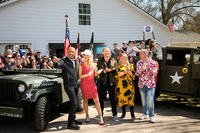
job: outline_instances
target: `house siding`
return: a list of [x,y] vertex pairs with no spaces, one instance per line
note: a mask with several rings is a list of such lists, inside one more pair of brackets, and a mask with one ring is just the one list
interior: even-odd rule
[[[94,32],[94,42],[100,42],[105,43],[108,47],[112,47],[113,42],[118,42],[121,47],[122,41],[137,40],[142,40],[143,25],[153,25],[156,38],[157,42],[163,45],[167,45],[170,39],[170,35],[167,28],[154,20],[146,16],[140,11],[123,0],[58,0],[20,0],[18,1],[2,7],[0,7],[0,19],[1,17],[0,26],[0,43],[12,43],[16,42],[27,43],[31,43],[33,48],[40,51],[44,54],[48,54],[48,43],[63,43],[64,39],[65,31],[65,20],[64,15],[69,15],[68,20],[70,31],[70,40],[72,43],[76,43],[77,37],[77,33],[80,32],[80,43],[86,43],[90,42],[91,37],[91,33]],[[89,26],[78,25],[78,3],[87,3],[91,4],[91,25]],[[151,35],[147,35],[146,39],[151,38]]]

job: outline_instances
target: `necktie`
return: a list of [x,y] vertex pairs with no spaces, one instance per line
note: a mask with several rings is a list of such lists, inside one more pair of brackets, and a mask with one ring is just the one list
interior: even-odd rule
[[73,60],[71,60],[73,64],[74,69],[75,67],[75,61]]

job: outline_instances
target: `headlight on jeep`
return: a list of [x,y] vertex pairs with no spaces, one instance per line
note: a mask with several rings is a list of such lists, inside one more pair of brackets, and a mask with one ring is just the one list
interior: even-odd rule
[[22,93],[25,91],[25,86],[23,84],[19,84],[18,86],[18,90],[21,94]]

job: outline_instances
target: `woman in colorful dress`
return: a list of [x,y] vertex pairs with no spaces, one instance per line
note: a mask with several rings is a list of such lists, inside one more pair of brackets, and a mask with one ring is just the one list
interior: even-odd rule
[[90,50],[84,50],[86,51],[82,52],[83,57],[83,61],[79,66],[79,78],[81,79],[80,84],[81,89],[83,97],[83,101],[84,107],[86,113],[86,117],[85,122],[89,122],[90,121],[89,117],[88,108],[88,99],[93,99],[94,102],[99,116],[99,125],[104,125],[104,123],[101,108],[100,106],[98,93],[96,84],[94,78],[94,76],[98,76],[98,74],[100,74],[102,70],[96,71],[95,67],[96,67],[93,62],[93,58],[92,53]]
[[128,60],[128,56],[126,54],[122,54],[121,58],[120,59],[119,63],[117,67],[116,81],[115,83],[116,87],[116,91],[117,105],[122,108],[122,113],[123,111],[121,118],[124,118],[126,114],[125,107],[128,106],[129,106],[131,115],[131,118],[134,122],[135,117],[134,112],[134,101],[135,91],[133,82],[134,76],[135,78],[134,71],[135,73],[133,64],[130,64]]

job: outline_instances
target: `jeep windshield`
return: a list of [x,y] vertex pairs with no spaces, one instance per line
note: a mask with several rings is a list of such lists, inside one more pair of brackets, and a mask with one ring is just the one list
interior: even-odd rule
[[17,74],[21,73],[26,74],[50,74],[57,75],[62,73],[62,69],[39,69],[25,68],[21,68],[23,69],[8,70],[4,69],[0,70],[6,75],[9,74],[7,75],[13,74]]

